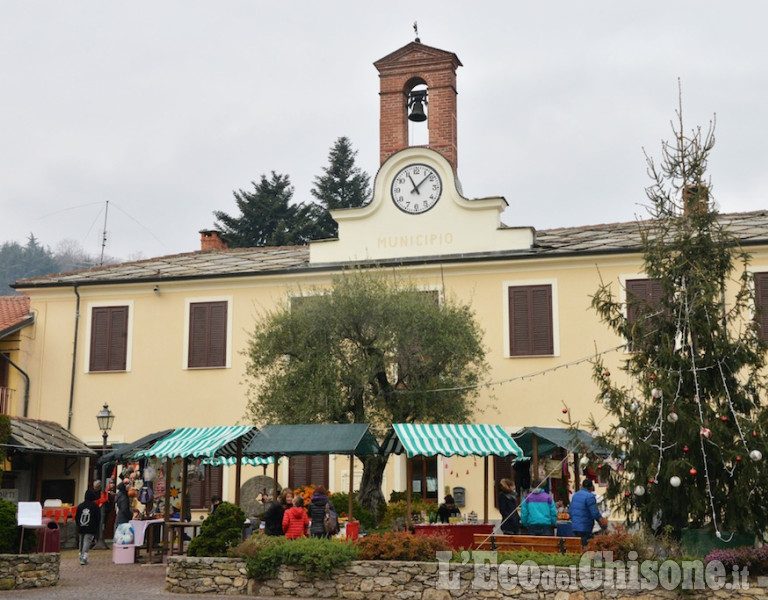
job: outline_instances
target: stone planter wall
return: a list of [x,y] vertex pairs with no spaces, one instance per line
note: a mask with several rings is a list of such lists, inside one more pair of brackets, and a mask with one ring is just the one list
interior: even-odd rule
[[297,568],[281,566],[275,578],[263,581],[247,580],[245,561],[220,558],[170,557],[168,564],[166,589],[173,592],[194,593],[216,593],[232,595],[253,595],[261,597],[338,598],[354,600],[450,600],[454,598],[484,600],[494,599],[527,600],[616,600],[679,600],[681,594],[690,599],[736,598],[743,600],[768,600],[768,587],[759,587],[757,582],[736,580],[742,586],[738,589],[722,578],[719,589],[683,589],[678,585],[669,590],[659,583],[669,581],[663,574],[665,562],[657,571],[656,585],[639,585],[633,582],[648,580],[638,577],[638,570],[595,569],[589,574],[580,574],[577,568],[508,566],[477,567],[473,564],[370,561],[358,561],[338,572],[330,579],[309,579]]
[[0,554],[0,590],[5,590],[35,588],[52,586],[57,584],[59,579],[60,553],[39,553],[38,554],[18,555]]

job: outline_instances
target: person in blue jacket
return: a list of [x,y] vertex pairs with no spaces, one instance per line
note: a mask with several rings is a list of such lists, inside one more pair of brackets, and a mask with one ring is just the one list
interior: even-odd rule
[[585,479],[581,488],[573,496],[570,503],[570,513],[574,534],[582,538],[582,546],[586,546],[589,540],[593,535],[594,522],[598,522],[604,530],[607,526],[607,521],[602,515],[598,509],[594,492],[594,485],[591,479]]
[[533,481],[533,489],[531,493],[526,496],[521,505],[521,519],[523,525],[531,535],[535,535],[552,536],[557,522],[557,512],[553,498],[549,493],[542,489],[540,480]]

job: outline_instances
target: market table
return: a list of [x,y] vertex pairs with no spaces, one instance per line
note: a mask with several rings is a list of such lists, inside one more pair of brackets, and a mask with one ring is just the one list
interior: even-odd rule
[[473,538],[474,534],[490,535],[493,532],[495,525],[490,523],[484,524],[456,523],[458,524],[420,524],[414,525],[414,531],[416,535],[443,535],[447,537],[453,549],[458,550],[462,549],[469,550],[473,548]]
[[193,533],[192,538],[196,537],[198,530],[204,522],[200,520],[201,521],[170,521],[166,523],[170,533],[169,538],[169,556],[173,556],[175,543],[179,544],[177,550],[179,555],[184,554],[184,528],[193,528]]

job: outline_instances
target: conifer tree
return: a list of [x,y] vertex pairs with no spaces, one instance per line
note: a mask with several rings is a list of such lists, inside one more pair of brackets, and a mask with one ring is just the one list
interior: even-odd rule
[[754,318],[754,296],[747,254],[740,249],[724,218],[714,207],[706,168],[714,142],[714,121],[705,133],[700,127],[685,135],[681,107],[672,128],[675,141],[663,143],[660,163],[645,155],[653,183],[646,191],[651,219],[640,222],[645,274],[656,283],[657,299],[616,296],[610,284],[601,285],[591,303],[603,321],[628,342],[628,353],[622,367],[632,384],[620,388],[600,360],[595,365],[595,378],[601,388],[599,398],[614,422],[598,440],[613,451],[614,463],[600,466],[611,471],[607,497],[653,528],[710,527],[723,541],[731,540],[730,532],[754,533],[762,537],[768,526],[767,416],[765,406],[765,346]]

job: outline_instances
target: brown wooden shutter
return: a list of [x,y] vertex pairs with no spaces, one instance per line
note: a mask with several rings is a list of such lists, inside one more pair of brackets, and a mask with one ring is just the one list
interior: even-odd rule
[[194,303],[190,304],[190,318],[188,364],[188,368],[203,367],[221,367],[226,366],[227,330],[227,302]]
[[89,371],[114,371],[125,370],[126,366],[127,346],[128,306],[119,307],[96,307],[92,309],[91,328],[91,343]]
[[[627,312],[627,320],[632,326],[640,319],[645,318],[651,314],[660,304],[662,296],[662,287],[660,281],[653,279],[637,279],[626,281]],[[627,350],[632,351],[632,346],[631,339]]]
[[756,312],[756,317],[759,328],[760,336],[763,341],[768,341],[768,272],[763,272],[759,273],[754,273],[755,296]]
[[498,508],[498,499],[500,491],[499,482],[501,479],[508,478],[514,481],[515,480],[513,466],[514,456],[498,456],[494,455],[494,507]]
[[204,466],[204,476],[203,480],[199,480],[195,479],[189,482],[188,489],[189,506],[194,510],[204,510],[210,508],[210,499],[212,495],[217,495],[222,498],[223,467],[217,466]]
[[552,292],[550,284],[537,286],[524,286],[510,287],[508,292],[509,302],[510,342],[510,355],[515,356],[540,355],[550,355],[554,353],[552,318]]
[[294,489],[302,486],[323,484],[328,490],[329,484],[329,459],[328,455],[296,455],[289,458],[289,488]]

